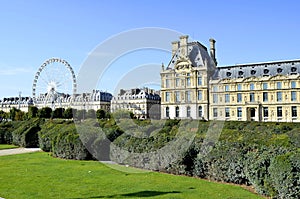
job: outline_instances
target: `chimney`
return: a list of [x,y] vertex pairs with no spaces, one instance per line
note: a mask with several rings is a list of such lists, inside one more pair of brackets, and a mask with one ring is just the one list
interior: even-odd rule
[[210,40],[209,38],[210,44],[210,55],[215,64],[216,67],[217,65],[217,61],[215,55],[215,42],[216,42],[212,37]]
[[176,41],[172,42],[172,58],[174,56],[179,47],[179,41]]
[[181,36],[180,39],[181,54],[184,56],[187,56],[188,54],[188,47],[187,49],[188,41],[188,35],[183,35],[185,36]]

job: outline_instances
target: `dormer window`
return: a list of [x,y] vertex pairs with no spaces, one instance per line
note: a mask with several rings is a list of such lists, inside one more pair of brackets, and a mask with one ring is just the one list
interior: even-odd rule
[[291,72],[296,72],[297,70],[297,68],[295,67],[291,67]]
[[269,72],[269,70],[268,69],[264,69],[264,74],[268,74]]
[[255,70],[251,70],[251,75],[255,75],[256,73],[256,71]]
[[226,75],[227,77],[231,77],[232,73],[231,72],[227,72]]
[[278,68],[277,71],[278,73],[282,73],[282,69],[280,68]]
[[239,71],[238,74],[239,76],[243,76],[244,72],[243,71]]

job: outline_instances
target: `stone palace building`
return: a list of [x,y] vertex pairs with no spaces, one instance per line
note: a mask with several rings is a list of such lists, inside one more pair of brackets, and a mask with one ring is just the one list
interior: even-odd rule
[[167,67],[162,66],[161,75],[161,118],[187,118],[211,120],[229,120],[252,121],[271,121],[300,122],[299,114],[300,102],[299,88],[300,84],[300,60],[281,61],[246,64],[218,67],[215,55],[215,40],[210,39],[210,50],[198,42],[188,42],[188,36],[181,36],[180,41],[172,42],[172,57]]

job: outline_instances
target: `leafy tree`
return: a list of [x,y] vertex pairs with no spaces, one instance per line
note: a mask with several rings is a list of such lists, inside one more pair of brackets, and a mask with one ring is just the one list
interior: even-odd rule
[[56,108],[52,113],[52,118],[63,118],[63,114],[65,110],[64,108]]
[[86,110],[77,110],[76,113],[76,119],[79,120],[83,120],[87,117],[87,113]]
[[96,112],[97,119],[105,119],[107,116],[105,110],[101,109],[98,109]]
[[135,116],[134,115],[131,111],[123,110],[119,110],[113,113],[113,117],[116,119],[131,119]]
[[38,117],[43,118],[51,118],[52,113],[52,109],[49,107],[44,107],[41,109],[39,109],[38,113]]
[[96,113],[94,109],[89,109],[87,112],[87,116],[85,117],[90,118],[96,118]]
[[15,112],[15,115],[14,120],[16,121],[20,121],[24,120],[25,115],[26,114],[22,111],[19,110]]
[[38,116],[38,108],[34,106],[29,106],[28,109],[28,118],[34,118]]
[[5,111],[0,110],[0,121],[1,123],[2,119],[6,119],[8,117],[8,113],[4,112]]
[[74,114],[76,117],[76,112],[77,110],[72,108],[69,108],[65,109],[65,110],[63,114],[63,117],[67,119],[70,119],[74,117]]

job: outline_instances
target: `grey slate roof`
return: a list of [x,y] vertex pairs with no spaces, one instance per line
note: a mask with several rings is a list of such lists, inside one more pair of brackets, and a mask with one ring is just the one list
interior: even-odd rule
[[[207,51],[207,48],[200,43],[198,42],[189,42],[188,45],[188,57],[192,63],[193,66],[196,67],[201,67],[205,66],[205,63],[208,63],[208,67],[213,67],[213,62],[209,55]],[[181,53],[182,47],[178,48],[176,52],[169,63],[167,69],[174,69],[176,62],[181,57]]]
[[218,73],[215,79],[236,78],[245,78],[253,76],[257,77],[270,76],[274,76],[279,74],[281,75],[285,75],[300,74],[300,60],[289,60],[287,61],[283,61],[267,62],[259,63],[241,64],[237,65],[229,66],[218,67]]

